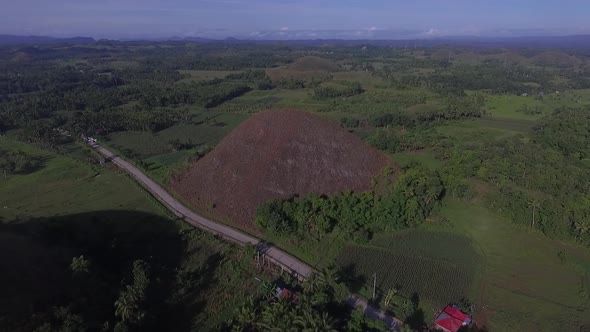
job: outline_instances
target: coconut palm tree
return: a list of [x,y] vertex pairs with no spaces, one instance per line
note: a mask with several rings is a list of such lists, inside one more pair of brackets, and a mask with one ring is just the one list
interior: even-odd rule
[[296,325],[300,328],[300,331],[311,332],[334,331],[334,319],[324,312],[321,316],[314,312],[310,310],[308,311],[303,311],[300,315],[296,317],[294,321]]
[[316,272],[314,272],[308,276],[305,280],[303,284],[304,293],[309,294],[313,294],[320,291],[322,287],[321,282]]
[[319,272],[318,276],[320,284],[324,287],[330,287],[334,288],[338,283],[340,281],[340,277],[338,272],[336,268],[334,266],[330,266],[326,268],[324,268]]
[[124,322],[137,320],[139,307],[138,308],[137,300],[134,295],[130,292],[123,292],[116,301],[114,305],[115,305],[115,316],[119,317]]
[[415,304],[410,299],[406,299],[401,303],[400,308],[400,309],[404,316],[408,316],[412,314],[416,308]]
[[264,281],[261,287],[264,298],[268,300],[275,296],[276,288],[277,288],[276,284],[270,282]]
[[286,299],[281,298],[277,301],[273,302],[269,305],[263,309],[262,316],[260,322],[256,325],[260,328],[265,331],[285,331],[293,329],[294,325],[294,313]]
[[246,301],[238,310],[236,317],[237,326],[241,328],[239,329],[247,331],[252,329],[256,322],[257,318],[256,305],[255,307],[254,298],[250,296]]

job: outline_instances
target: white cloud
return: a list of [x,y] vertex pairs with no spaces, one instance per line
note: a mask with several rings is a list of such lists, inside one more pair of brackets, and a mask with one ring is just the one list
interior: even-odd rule
[[289,27],[282,27],[281,26],[280,31],[288,31],[289,29]]
[[430,28],[430,29],[424,32],[424,34],[429,36],[440,35],[441,33],[441,31],[437,29],[433,28]]
[[369,28],[369,31],[376,31],[377,29],[377,27],[373,26]]

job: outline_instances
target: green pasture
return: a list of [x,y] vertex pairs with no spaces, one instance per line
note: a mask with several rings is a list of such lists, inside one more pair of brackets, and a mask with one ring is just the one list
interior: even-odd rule
[[478,203],[448,201],[440,213],[447,218],[455,231],[470,237],[483,255],[484,268],[478,298],[473,300],[480,308],[480,313],[487,317],[488,327],[491,331],[572,331],[590,323],[590,299],[589,295],[590,255],[586,249],[548,239],[542,234],[526,229],[518,228],[506,220],[497,216]]
[[[492,95],[486,97],[486,111],[493,117],[517,119],[525,119],[532,120],[540,118],[545,114],[551,111],[548,105],[541,100],[536,99],[531,96],[501,95]],[[532,115],[517,111],[525,105],[532,108],[537,108],[542,113]]]
[[223,137],[242,121],[247,117],[239,114],[214,112],[210,111],[195,111],[191,123],[180,123],[155,133],[151,132],[131,132],[129,131],[112,133],[108,137],[108,143],[116,147],[120,150],[128,150],[142,158],[147,158],[160,155],[165,155],[174,152],[169,143],[174,140],[179,140],[182,142],[191,142],[197,149],[207,147],[212,147],[218,143]]
[[401,166],[404,167],[412,163],[417,162],[421,164],[425,165],[433,169],[439,169],[443,164],[443,162],[435,158],[430,150],[420,150],[422,151],[405,152],[401,152],[391,155],[392,159]]
[[[582,107],[586,107],[590,105],[590,89],[581,89],[579,90],[568,90],[557,93],[554,91],[550,91],[545,94],[542,99],[536,98],[532,96],[500,95],[490,95],[486,97],[486,109],[492,117],[508,118],[513,119],[535,120],[540,118],[544,115],[558,108],[565,107],[570,107],[575,108]],[[523,108],[524,105],[540,110],[541,114],[527,114],[517,111]]]
[[93,166],[76,159],[47,152],[9,139],[5,137],[0,137],[0,149],[16,151],[20,150],[37,157],[43,160],[41,168],[30,174],[10,176],[6,179],[0,179],[0,217],[6,221],[36,217],[45,217],[111,209],[120,209],[158,213],[162,213],[161,209],[157,208],[147,194],[134,184],[132,180],[121,174],[110,170],[104,167]]

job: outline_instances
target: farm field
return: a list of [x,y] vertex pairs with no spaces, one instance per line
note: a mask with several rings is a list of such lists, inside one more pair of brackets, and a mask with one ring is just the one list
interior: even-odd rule
[[588,287],[590,268],[590,255],[585,249],[544,238],[542,234],[511,225],[504,219],[495,215],[479,204],[465,204],[464,202],[450,201],[444,207],[441,213],[448,218],[455,231],[470,237],[483,254],[483,273],[478,299],[473,302],[487,306],[485,312],[490,329],[504,331],[540,330],[545,331],[560,330],[575,330],[581,326],[589,323],[590,301],[586,291]]
[[482,263],[478,248],[474,246],[469,238],[463,235],[448,232],[432,231],[419,229],[389,234],[378,235],[366,245],[349,245],[344,249],[336,260],[345,271],[352,271],[364,281],[364,292],[370,293],[373,274],[377,274],[377,286],[382,297],[390,289],[398,289],[400,295],[409,298],[418,293],[422,307],[429,316],[435,310],[449,303],[455,303],[464,298],[471,299],[476,296],[479,283],[479,271]]

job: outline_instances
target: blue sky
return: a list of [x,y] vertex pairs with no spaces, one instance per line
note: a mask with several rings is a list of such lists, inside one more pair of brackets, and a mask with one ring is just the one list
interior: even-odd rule
[[183,36],[259,38],[322,38],[331,36],[345,38],[408,38],[453,35],[480,35],[484,36],[564,34],[590,33],[590,0],[381,0],[182,0],[5,0],[1,6],[0,33],[63,36],[83,35],[96,37],[121,38]]

